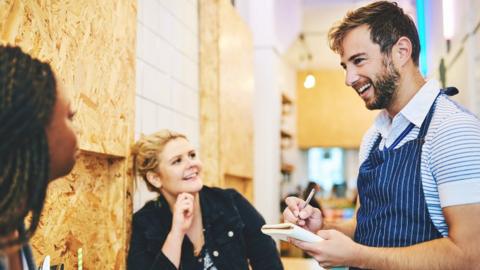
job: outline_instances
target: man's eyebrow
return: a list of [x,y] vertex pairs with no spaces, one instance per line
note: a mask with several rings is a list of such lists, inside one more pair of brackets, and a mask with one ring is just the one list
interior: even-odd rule
[[365,53],[359,53],[352,55],[348,60],[348,61],[352,61],[356,58],[360,56],[364,56],[367,54]]
[[[350,62],[354,60],[356,58],[362,56],[366,56],[366,53],[359,53],[355,54],[349,57],[347,61]],[[340,64],[344,69],[346,65],[344,62],[341,62]]]

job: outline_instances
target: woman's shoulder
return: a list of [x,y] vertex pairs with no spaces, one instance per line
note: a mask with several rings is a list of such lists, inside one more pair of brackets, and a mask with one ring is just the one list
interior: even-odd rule
[[223,196],[230,194],[232,189],[226,189],[218,187],[208,186],[203,186],[202,190],[201,191],[202,193],[210,195]]
[[132,221],[132,230],[134,234],[135,232],[145,234],[147,238],[150,237],[157,237],[166,235],[170,227],[172,218],[167,206],[160,205],[161,201],[157,200],[147,202],[140,210],[133,214]]
[[139,210],[133,214],[133,221],[139,221],[147,219],[148,220],[162,215],[162,214],[165,210],[163,206],[163,202],[158,198],[157,199],[149,201]]
[[214,187],[204,186],[201,192],[205,195],[212,198],[223,199],[229,199],[227,200],[235,199],[235,197],[240,196],[241,196],[239,192],[232,188],[223,189],[225,188]]

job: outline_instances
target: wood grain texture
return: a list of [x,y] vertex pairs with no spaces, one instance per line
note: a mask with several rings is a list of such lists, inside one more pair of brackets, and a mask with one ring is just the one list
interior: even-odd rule
[[133,138],[134,118],[136,7],[136,0],[102,1],[78,0],[2,0],[0,4],[0,42],[18,45],[27,53],[51,63],[58,81],[71,97],[72,106],[77,112],[74,123],[82,153],[76,166],[69,176],[51,183],[39,228],[31,241],[34,254],[39,263],[45,255],[51,255],[53,264],[64,263],[67,269],[75,269],[77,261],[77,248],[83,248],[83,269],[125,269],[125,260],[129,237],[132,208],[132,181],[129,175],[127,158]]
[[199,71],[200,91],[200,139],[201,157],[203,164],[203,181],[205,185],[214,186],[222,186],[222,178],[220,168],[220,164],[221,160],[219,147],[221,142],[219,129],[220,131],[219,84],[219,57],[218,48],[219,30],[218,26],[219,22],[219,9],[217,1],[205,0],[200,0],[199,5],[200,45],[200,67]]
[[253,178],[253,98],[254,91],[253,42],[252,35],[248,27],[236,11],[228,1],[220,1],[220,28],[219,45],[220,63],[219,72],[221,132],[221,154],[223,166],[223,173],[251,179]]
[[200,141],[202,158],[204,165],[204,182],[208,185],[241,188],[240,192],[246,194],[249,200],[253,200],[253,92],[254,88],[253,73],[253,43],[251,34],[247,27],[228,0],[211,1],[207,0],[200,0],[200,104],[201,126]]
[[0,41],[18,45],[25,51],[45,61],[50,62],[62,84],[68,89],[72,97],[74,107],[77,111],[75,125],[78,131],[80,148],[86,151],[118,157],[125,156],[129,148],[125,141],[125,131],[129,129],[134,111],[133,103],[135,84],[135,57],[136,1],[132,0],[113,1],[67,0],[39,0],[33,1],[5,0],[0,2]]
[[67,269],[74,269],[77,265],[77,248],[83,248],[83,269],[125,269],[127,229],[129,229],[131,212],[126,210],[130,208],[128,201],[130,200],[131,188],[126,186],[126,174],[122,162],[89,155],[82,155],[78,161],[74,170],[69,176],[51,183],[49,188],[47,202],[44,209],[41,223],[31,244],[38,262],[47,255],[51,255],[53,264],[64,263]]

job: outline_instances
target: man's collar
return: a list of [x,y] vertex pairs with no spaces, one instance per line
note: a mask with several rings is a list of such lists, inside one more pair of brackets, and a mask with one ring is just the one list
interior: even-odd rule
[[[422,127],[421,126],[429,111],[436,98],[441,87],[439,82],[435,79],[431,79],[426,82],[414,96],[407,104],[399,113],[396,117],[404,117],[404,118],[418,127]],[[382,136],[386,136],[392,121],[388,114],[386,110],[382,110],[376,118],[374,123],[376,128],[382,135]]]
[[437,80],[431,79],[425,83],[415,95],[400,112],[405,118],[416,126],[420,128],[437,96],[439,91],[441,88],[440,84]]

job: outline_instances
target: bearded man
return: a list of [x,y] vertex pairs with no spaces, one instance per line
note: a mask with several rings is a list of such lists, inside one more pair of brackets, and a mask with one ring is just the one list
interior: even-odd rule
[[286,199],[287,207],[284,212],[285,220],[295,223],[323,237],[325,241],[317,243],[308,243],[295,240],[290,241],[311,255],[324,267],[349,266],[353,269],[478,269],[480,262],[480,179],[480,123],[477,118],[461,106],[449,99],[448,94],[455,93],[456,89],[440,89],[440,84],[434,80],[425,80],[418,69],[420,48],[419,38],[414,22],[397,4],[387,1],[378,1],[348,13],[341,23],[329,31],[330,47],[341,56],[341,65],[346,72],[345,83],[353,88],[370,110],[377,109],[381,110],[373,125],[364,136],[360,149],[360,166],[357,180],[358,202],[355,218],[347,222],[331,224],[324,222],[319,209],[308,206],[301,209],[305,201],[291,196]]

